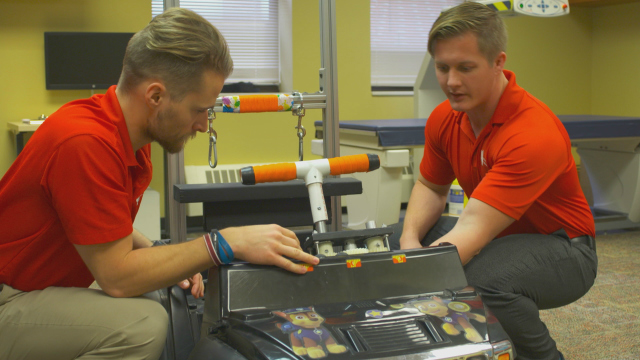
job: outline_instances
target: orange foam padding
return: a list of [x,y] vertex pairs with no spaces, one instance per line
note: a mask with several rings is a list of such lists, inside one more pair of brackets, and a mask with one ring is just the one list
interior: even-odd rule
[[282,163],[276,164],[254,166],[253,168],[255,176],[255,183],[276,182],[292,180],[297,178],[297,174],[296,167],[295,163]]
[[367,154],[361,154],[355,155],[345,156],[327,159],[329,160],[331,175],[335,175],[348,174],[356,172],[367,172],[369,169],[369,159]]
[[240,97],[240,113],[259,112],[278,112],[278,99],[277,95],[245,95]]

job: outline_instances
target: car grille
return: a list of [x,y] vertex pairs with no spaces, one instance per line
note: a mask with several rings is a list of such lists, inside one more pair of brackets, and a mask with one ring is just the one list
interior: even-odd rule
[[340,329],[342,333],[351,344],[353,349],[358,352],[371,351],[388,351],[402,349],[409,349],[419,347],[436,343],[440,343],[445,341],[432,324],[424,318],[412,318],[392,321],[384,321],[355,325],[345,328]]

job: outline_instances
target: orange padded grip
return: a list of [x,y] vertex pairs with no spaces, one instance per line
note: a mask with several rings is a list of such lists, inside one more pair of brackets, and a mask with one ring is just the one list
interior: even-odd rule
[[360,154],[358,155],[354,155],[331,158],[328,159],[330,167],[330,171],[331,175],[335,175],[348,174],[356,172],[366,172],[370,170],[370,166],[369,157],[367,154]]
[[240,113],[257,112],[278,112],[278,99],[277,95],[243,95],[239,97],[240,99]]
[[253,166],[253,170],[255,174],[255,183],[276,182],[292,180],[297,178],[297,172],[295,163],[278,163],[280,164],[261,165]]

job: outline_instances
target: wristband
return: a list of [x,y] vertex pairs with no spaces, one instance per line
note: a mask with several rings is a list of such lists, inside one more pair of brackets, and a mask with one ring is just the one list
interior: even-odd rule
[[216,230],[212,230],[211,235],[214,239],[214,241],[217,245],[216,249],[221,259],[223,264],[227,264],[231,263],[234,259],[234,254],[230,246],[227,242],[225,238]]
[[154,247],[167,245],[167,242],[166,242],[162,240],[154,240],[156,241],[152,241],[152,243],[151,247]]
[[212,233],[211,236],[213,236],[214,240],[214,245],[222,263],[223,264],[228,264],[232,261],[230,261],[228,256],[224,250],[220,247],[219,240],[216,233]]
[[206,245],[208,253],[216,266],[220,266],[222,263],[221,259],[220,259],[216,250],[216,247],[211,238],[209,234],[204,234],[205,245]]

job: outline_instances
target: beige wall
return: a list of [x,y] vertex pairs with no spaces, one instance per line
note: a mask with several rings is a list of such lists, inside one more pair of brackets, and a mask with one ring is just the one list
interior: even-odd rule
[[640,116],[640,21],[640,2],[596,8],[593,13],[593,28],[592,65],[591,72],[592,114],[624,116]]
[[91,91],[45,90],[44,51],[44,31],[101,31],[134,32],[145,26],[151,18],[151,9],[147,0],[124,0],[102,1],[78,0],[0,0],[0,174],[4,174],[15,158],[15,143],[12,135],[8,132],[6,123],[10,121],[19,121],[23,118],[35,118],[42,114],[50,114],[66,102],[91,95]]
[[514,71],[519,85],[544,102],[557,114],[591,114],[591,72],[592,62],[591,58],[592,40],[591,9],[573,7],[569,16],[551,18],[519,17],[507,18],[506,22],[509,33],[509,40],[507,48],[507,68]]
[[[616,115],[640,115],[639,102],[634,100],[640,95],[638,87],[640,72],[635,70],[640,58],[640,42],[636,41],[640,25],[630,19],[640,10],[638,3],[590,9],[572,7],[570,16],[548,19],[518,17],[506,19],[510,34],[507,68],[515,71],[520,84],[560,114],[596,113]],[[69,100],[91,96],[89,91],[45,90],[44,78],[43,31],[136,31],[144,27],[151,17],[150,0],[116,0],[106,1],[84,0],[0,0],[0,128],[6,129],[6,122],[51,113]],[[413,97],[373,97],[370,91],[369,0],[364,0],[337,1],[337,34],[340,120],[413,118]],[[213,125],[218,134],[219,164],[297,161],[296,118],[288,113],[269,114],[219,114]],[[293,83],[295,91],[318,92],[320,59],[319,6],[317,0],[293,0]],[[185,164],[202,165],[207,163],[208,140],[206,135],[200,135],[185,147]],[[13,137],[4,129],[0,134],[0,176],[8,169],[15,157]],[[162,149],[153,144],[154,177],[151,186],[162,193],[163,182]],[[321,110],[308,110],[303,122],[308,131],[305,140],[305,158],[311,158],[310,141],[313,137],[313,121],[321,119]]]

